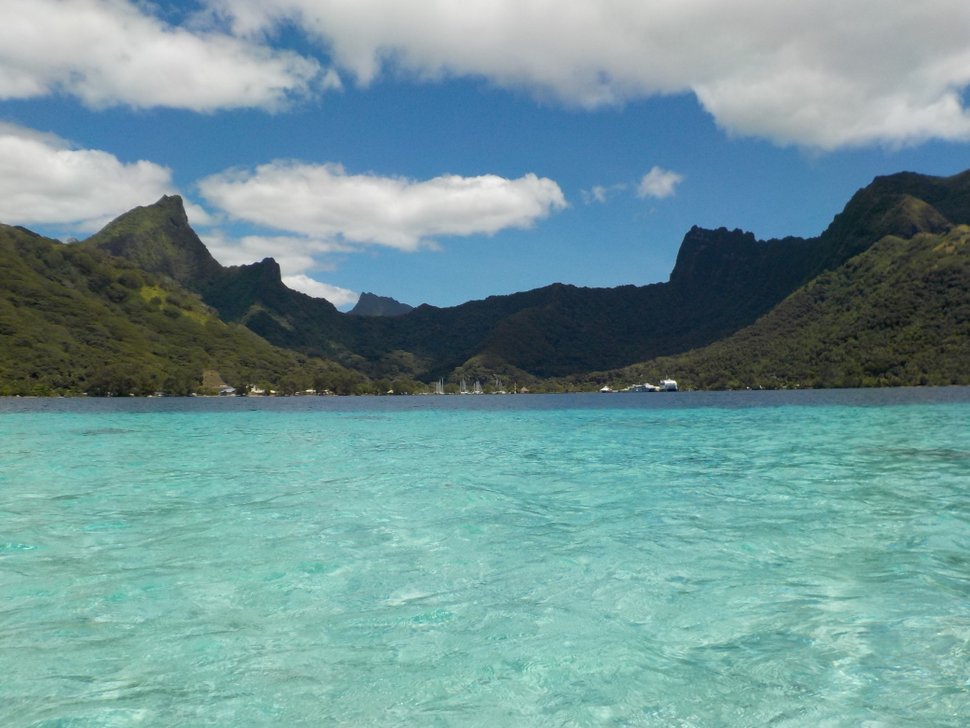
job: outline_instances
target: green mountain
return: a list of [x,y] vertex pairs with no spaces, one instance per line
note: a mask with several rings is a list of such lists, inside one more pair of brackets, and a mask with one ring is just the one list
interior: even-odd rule
[[0,390],[0,394],[79,394],[112,395],[164,393],[185,394],[201,390],[204,370],[218,372],[224,382],[240,387],[254,382],[292,391],[311,387],[353,389],[364,379],[337,366],[275,347],[240,325],[225,323],[195,294],[178,285],[172,278],[140,270],[130,262],[81,245],[66,245],[41,237],[25,229],[0,225]]
[[855,218],[869,219],[849,205],[845,220],[814,240],[756,241],[753,235],[739,231],[692,229],[685,238],[669,283],[594,290],[559,284],[507,296],[497,296],[444,309],[424,306],[395,317],[365,317],[342,314],[327,302],[290,290],[281,283],[279,268],[271,258],[251,265],[225,268],[214,261],[189,225],[178,197],[165,197],[156,204],[128,212],[82,245],[126,257],[140,267],[168,275],[197,293],[226,320],[242,323],[274,344],[312,355],[329,357],[374,377],[406,376],[429,380],[473,370],[477,374],[510,373],[527,378],[555,377],[620,366],[656,356],[680,352],[716,341],[753,322],[827,265],[840,263],[861,234]]
[[411,311],[413,307],[389,297],[381,296],[368,292],[363,292],[349,314],[360,316],[397,316],[405,314]]
[[181,197],[165,196],[155,204],[136,208],[122,215],[96,234],[81,243],[82,248],[98,250],[124,258],[144,270],[164,275],[201,296],[225,321],[241,323],[279,346],[296,349],[314,355],[330,355],[343,353],[339,344],[343,316],[329,302],[293,291],[283,285],[278,264],[270,258],[250,265],[224,267],[215,260],[189,224]]
[[428,381],[442,376],[510,374],[526,379],[568,376],[612,368],[705,346],[748,326],[798,288],[825,271],[834,269],[888,233],[909,237],[918,232],[941,232],[955,222],[970,222],[970,173],[945,180],[906,173],[878,179],[854,196],[825,232],[816,238],[761,241],[742,231],[692,229],[686,234],[668,283],[595,290],[559,284],[507,296],[497,296],[444,309],[424,306],[395,317],[364,317],[341,314],[330,303],[286,289],[280,279],[278,266],[270,259],[248,266],[225,268],[214,262],[189,226],[179,199],[168,196],[155,205],[130,211],[84,243],[128,257],[140,266],[169,275],[196,292],[226,320],[240,322],[278,346],[331,358],[375,377],[411,376]]
[[[378,381],[374,386],[414,389],[416,380],[506,377],[534,387],[558,378],[551,386],[574,386],[613,377],[619,380],[675,375],[694,386],[805,386],[966,380],[952,356],[967,339],[959,313],[968,287],[961,263],[960,226],[970,224],[970,172],[945,179],[905,173],[879,178],[856,194],[818,237],[761,241],[741,230],[692,228],[685,236],[668,282],[606,289],[582,288],[563,284],[441,308],[425,305],[395,316],[339,313],[329,302],[287,289],[274,260],[226,268],[213,259],[189,224],[180,197],[169,197],[126,213],[80,245],[55,248],[68,257],[86,255],[117,271],[105,274],[118,290],[123,271],[144,276],[148,286],[184,301],[238,336],[242,325],[291,364],[273,364],[272,374],[320,356],[355,372]],[[162,322],[107,298],[108,314],[157,332]],[[22,331],[18,316],[38,316],[22,295],[4,321]],[[55,283],[103,296],[98,286],[54,278]],[[48,308],[46,295],[65,296],[39,290],[34,297],[41,312]],[[38,267],[31,257],[49,252],[22,254],[21,266]],[[242,374],[246,368],[229,360],[219,366]],[[36,236],[10,228],[6,233],[11,239]],[[942,259],[920,249],[954,250]],[[911,310],[914,324],[892,316]],[[948,344],[931,344],[930,333]],[[198,355],[184,371],[199,367]],[[947,286],[936,279],[946,270]],[[41,277],[54,275],[42,266]]]
[[889,234],[832,272],[824,273],[798,290],[754,324],[724,340],[698,350],[629,367],[604,379],[618,382],[655,381],[671,372],[689,387],[708,389],[886,386],[970,384],[970,226],[960,224],[943,234],[919,233],[908,239]]
[[140,269],[165,275],[184,285],[191,285],[218,277],[224,268],[215,260],[190,226],[182,200],[179,196],[164,196],[156,204],[136,208],[122,215],[110,223],[96,235],[86,241],[84,246],[97,248],[114,256],[125,259]]

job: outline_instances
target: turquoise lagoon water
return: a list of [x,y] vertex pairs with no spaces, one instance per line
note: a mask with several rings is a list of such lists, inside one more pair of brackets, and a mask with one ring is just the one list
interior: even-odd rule
[[839,392],[248,400],[0,400],[0,726],[963,726],[970,717],[970,390],[962,389]]

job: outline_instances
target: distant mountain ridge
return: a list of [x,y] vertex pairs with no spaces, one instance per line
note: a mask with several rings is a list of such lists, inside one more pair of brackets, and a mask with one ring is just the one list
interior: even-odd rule
[[[891,254],[876,244],[885,239],[939,240],[970,221],[970,171],[947,179],[904,173],[878,178],[855,194],[819,237],[761,241],[741,230],[692,228],[684,237],[668,282],[611,288],[584,288],[558,283],[538,289],[441,308],[426,305],[389,315],[391,300],[368,293],[350,315],[339,312],[331,303],[291,290],[282,283],[279,266],[270,258],[249,265],[225,267],[216,262],[189,224],[181,199],[172,195],[124,214],[76,248],[116,256],[154,275],[161,275],[197,294],[223,321],[240,323],[274,345],[308,356],[323,356],[371,378],[435,381],[439,378],[510,376],[521,382],[580,381],[591,372],[613,370],[697,350],[745,331],[788,299],[828,274],[852,275],[849,263],[875,246],[875,261]],[[915,257],[907,265],[930,265],[931,257]],[[914,270],[908,280],[918,280],[922,274]]]
[[0,395],[90,394],[116,396],[158,393],[186,395],[203,390],[203,373],[211,369],[238,388],[271,382],[283,392],[316,387],[353,391],[362,378],[330,362],[315,360],[274,346],[242,326],[224,323],[201,299],[178,284],[172,277],[143,271],[124,258],[110,256],[94,248],[59,243],[18,227],[0,226]]
[[794,245],[756,243],[751,235],[723,230],[705,231],[695,228],[687,234],[669,283],[592,290],[560,284],[506,296],[495,296],[445,309],[425,305],[394,318],[343,315],[329,303],[285,288],[272,258],[246,266],[216,266],[182,214],[172,210],[176,198],[164,198],[157,204],[127,213],[82,244],[121,255],[154,272],[165,273],[196,292],[226,320],[240,322],[278,346],[329,357],[378,377],[404,373],[419,378],[437,378],[471,363],[499,372],[509,370],[540,378],[616,366],[700,346],[732,333],[767,311],[807,277],[808,264],[792,265]]
[[390,297],[382,296],[368,292],[363,292],[349,314],[359,316],[398,316],[403,315],[413,310],[412,306],[398,301]]
[[909,238],[887,235],[839,268],[816,277],[750,326],[725,339],[694,351],[639,364],[589,381],[626,382],[657,379],[667,372],[677,372],[680,378],[695,388],[714,389],[939,385],[970,384],[970,225],[957,225],[941,235],[921,232]]
[[[123,253],[161,273],[171,270],[184,274],[178,280],[197,292],[227,320],[240,321],[276,345],[333,358],[377,377],[404,374],[422,379],[437,378],[468,366],[482,373],[509,371],[542,378],[617,367],[710,344],[750,324],[812,278],[838,266],[887,233],[941,232],[953,223],[931,204],[937,202],[960,220],[968,218],[966,192],[970,182],[968,173],[945,180],[906,173],[878,179],[858,192],[818,238],[760,241],[741,231],[691,229],[685,237],[668,283],[590,290],[559,284],[507,296],[497,296],[444,309],[424,305],[395,318],[353,317],[339,313],[330,303],[286,289],[272,260],[235,268],[215,268],[173,198],[164,198],[156,205],[129,212],[84,243]],[[930,202],[910,194],[909,189],[929,198]],[[174,250],[174,261],[165,260]]]

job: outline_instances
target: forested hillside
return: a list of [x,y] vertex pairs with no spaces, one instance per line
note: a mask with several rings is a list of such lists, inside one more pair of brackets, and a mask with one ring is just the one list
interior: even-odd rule
[[889,235],[834,271],[823,274],[801,288],[756,323],[721,342],[678,356],[661,358],[589,381],[654,381],[673,371],[684,386],[700,389],[891,386],[970,384],[970,227],[963,225],[941,235],[922,233],[908,239]]
[[429,381],[466,374],[488,378],[495,374],[538,380],[613,368],[706,346],[749,326],[803,284],[839,266],[887,234],[909,237],[919,232],[943,232],[955,223],[970,222],[970,173],[943,179],[905,173],[878,179],[855,195],[819,237],[758,241],[751,232],[694,228],[686,234],[668,283],[595,289],[559,284],[517,294],[491,297],[444,309],[424,305],[396,316],[358,316],[339,313],[329,302],[292,291],[282,284],[279,267],[270,259],[242,267],[219,266],[190,227],[179,197],[166,197],[155,204],[126,213],[82,245],[125,257],[142,268],[170,276],[199,295],[226,321],[241,323],[276,345],[311,355],[330,358],[374,378],[413,378]]
[[80,394],[107,395],[188,394],[201,390],[203,370],[216,370],[226,382],[237,387],[265,383],[290,391],[316,386],[352,391],[364,378],[339,366],[275,347],[240,325],[225,323],[194,294],[178,286],[171,279],[139,270],[129,263],[77,245],[65,245],[19,228],[0,226],[0,394]]
[[607,382],[653,381],[669,375],[694,388],[879,385],[970,383],[970,273],[966,243],[970,214],[970,171],[947,179],[904,173],[880,178],[857,192],[819,237],[761,241],[741,230],[692,228],[685,236],[668,282],[597,289],[563,284],[441,308],[423,305],[412,310],[372,294],[356,315],[340,313],[330,302],[287,289],[274,259],[229,268],[218,264],[189,225],[181,198],[170,196],[126,213],[81,244],[64,245],[19,228],[0,226],[0,393],[187,393],[202,388],[201,371],[217,370],[230,385],[261,384],[277,390],[418,391],[436,380],[514,381],[536,389],[588,388]]

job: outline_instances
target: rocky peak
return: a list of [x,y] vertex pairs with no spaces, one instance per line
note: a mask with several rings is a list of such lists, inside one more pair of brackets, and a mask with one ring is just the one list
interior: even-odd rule
[[682,284],[702,282],[720,276],[726,267],[735,267],[743,264],[756,254],[760,245],[753,234],[739,229],[729,230],[724,227],[712,230],[693,226],[683,239],[670,280],[672,284]]
[[223,269],[211,255],[189,223],[182,198],[177,195],[165,195],[153,205],[138,207],[118,217],[93,236],[84,241],[83,245],[100,249],[113,255],[127,259],[144,270],[167,275],[182,284],[197,290],[203,287]]
[[390,297],[381,296],[364,291],[349,314],[357,316],[396,316],[403,315],[413,310],[412,306],[398,301]]

